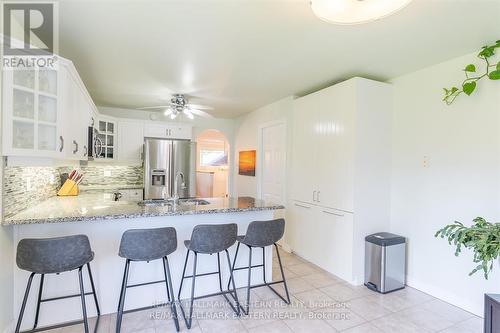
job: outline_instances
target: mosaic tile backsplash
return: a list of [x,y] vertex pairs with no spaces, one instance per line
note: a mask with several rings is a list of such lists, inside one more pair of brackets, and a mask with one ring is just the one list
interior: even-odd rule
[[[41,202],[56,195],[57,190],[61,187],[60,175],[71,171],[73,167],[6,167],[4,170],[3,194],[4,201],[3,205],[5,217],[10,217],[27,208],[33,205]],[[132,186],[143,187],[143,169],[139,166],[125,166],[103,165],[101,166],[87,166],[77,168],[85,174],[81,185],[96,186]]]
[[29,206],[35,205],[55,195],[60,185],[60,179],[59,174],[56,168],[48,167],[6,167],[4,170],[3,195],[4,200],[3,205],[5,217],[9,217],[19,212],[24,210]]

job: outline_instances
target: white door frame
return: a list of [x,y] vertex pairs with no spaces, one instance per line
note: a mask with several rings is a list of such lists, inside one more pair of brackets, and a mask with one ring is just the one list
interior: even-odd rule
[[287,171],[286,167],[287,163],[287,153],[288,145],[286,144],[287,140],[287,123],[286,119],[281,119],[273,121],[267,122],[259,125],[257,134],[258,142],[257,146],[256,177],[257,189],[256,193],[257,195],[257,199],[262,199],[262,174],[263,146],[263,142],[262,138],[264,129],[275,126],[279,125],[283,125],[284,127],[285,142],[284,153],[285,168],[284,173],[284,180],[282,190],[282,196],[283,204],[285,204],[287,200],[286,194],[287,178]]

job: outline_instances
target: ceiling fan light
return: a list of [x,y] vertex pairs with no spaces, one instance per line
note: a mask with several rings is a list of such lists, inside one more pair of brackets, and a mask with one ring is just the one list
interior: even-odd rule
[[168,108],[166,110],[165,108],[164,115],[167,116],[169,115],[172,114],[172,109]]
[[170,117],[173,121],[176,117],[178,115],[175,113],[171,113],[170,116]]
[[321,19],[331,23],[337,24],[348,25],[365,23],[383,18],[392,14],[400,10],[410,3],[413,0],[310,0],[311,7],[315,15]]

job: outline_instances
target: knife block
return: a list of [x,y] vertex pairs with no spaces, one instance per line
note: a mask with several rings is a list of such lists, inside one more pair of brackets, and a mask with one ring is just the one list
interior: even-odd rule
[[58,196],[76,196],[79,194],[79,190],[78,186],[73,180],[69,179],[67,179],[57,193]]

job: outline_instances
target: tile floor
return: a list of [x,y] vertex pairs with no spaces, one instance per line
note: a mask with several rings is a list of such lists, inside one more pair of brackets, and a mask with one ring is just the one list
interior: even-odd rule
[[[231,332],[271,333],[278,332],[304,333],[327,332],[374,333],[389,332],[408,333],[414,332],[423,333],[432,332],[455,333],[482,333],[482,319],[467,312],[409,287],[386,295],[377,294],[363,287],[354,287],[294,255],[280,251],[292,301],[292,305],[287,305],[266,287],[253,289],[251,295],[251,308],[250,315],[236,318],[223,297],[202,300],[195,305],[195,316],[190,333],[220,333]],[[131,313],[124,315],[122,326],[122,333],[163,333],[176,332],[168,308],[158,309]],[[111,333],[115,331],[115,315],[105,315],[100,318],[98,333]],[[82,325],[57,329],[55,333],[75,333],[82,332]],[[281,274],[275,257],[273,277],[278,280]],[[179,319],[182,331],[187,332],[186,328],[179,311]],[[245,290],[239,290],[240,299],[244,299],[246,294]],[[284,292],[283,287],[275,286],[279,292]]]

